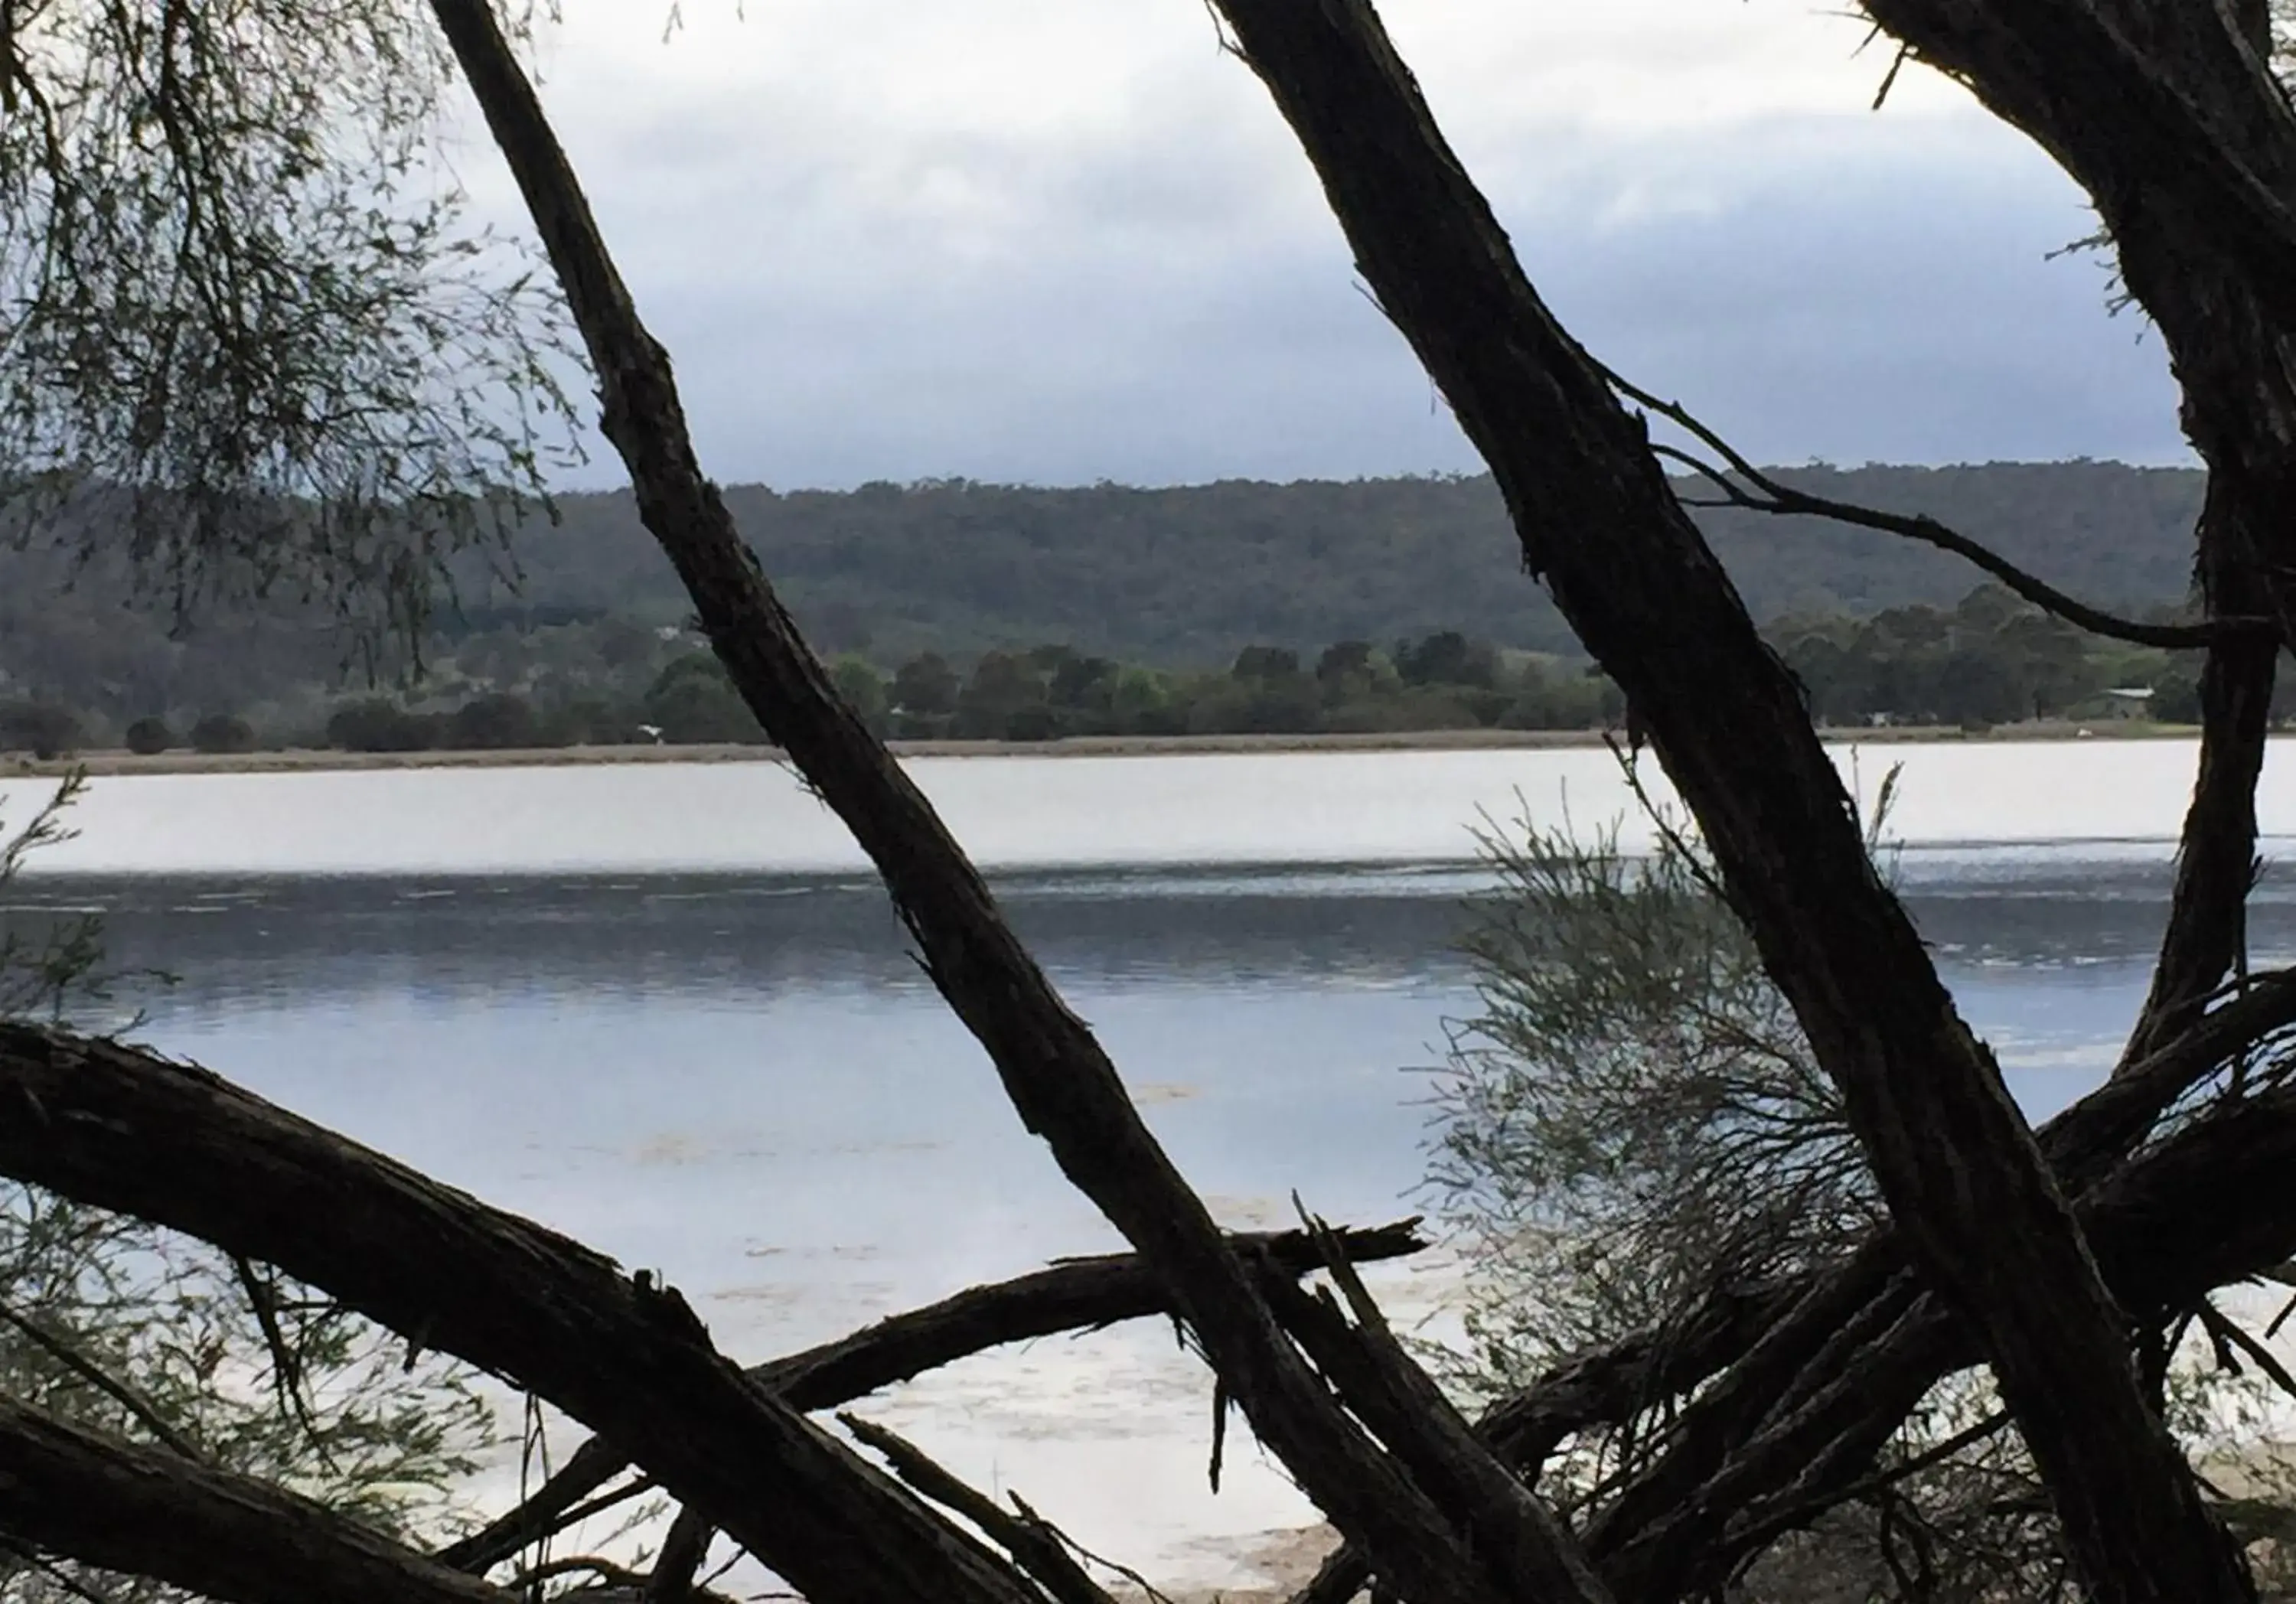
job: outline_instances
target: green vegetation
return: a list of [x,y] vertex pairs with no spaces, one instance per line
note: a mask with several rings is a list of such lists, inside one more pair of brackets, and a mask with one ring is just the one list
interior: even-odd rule
[[[946,658],[955,683],[887,685],[888,712],[956,719],[956,697],[986,652],[1034,659],[1044,642],[1128,667],[1107,687],[1044,683],[1046,706],[1118,728],[1409,727],[1460,720],[1460,698],[1336,698],[1280,673],[1242,675],[1268,683],[1194,705],[1251,645],[1297,653],[1304,673],[1332,642],[1377,642],[1402,682],[1482,691],[1456,666],[1408,672],[1392,642],[1449,634],[1494,648],[1511,674],[1535,660],[1550,679],[1569,680],[1578,648],[1520,560],[1491,484],[1480,478],[1058,490],[949,483],[779,495],[754,486],[728,490],[728,501],[814,641],[889,681],[926,651]],[[461,732],[398,731],[399,744],[538,744],[637,740],[636,723],[740,740],[750,728],[706,690],[653,695],[655,677],[700,642],[685,631],[690,605],[623,495],[568,496],[559,528],[530,523],[520,533],[515,595],[474,558],[449,567],[457,604],[439,607],[414,654],[403,639],[348,636],[331,609],[276,600],[178,618],[168,595],[137,588],[124,568],[64,548],[0,549],[0,707],[14,709],[0,744],[13,750],[122,745],[130,724],[161,719],[173,747],[214,713],[245,719],[261,744],[328,745],[330,721],[373,690],[396,708],[427,719],[493,693],[523,698],[535,727],[526,733],[480,714]],[[1831,495],[1941,518],[2084,600],[2139,614],[2180,607],[2186,594],[2198,474],[2081,462],[1941,469],[1801,470],[1785,477]],[[1700,514],[1752,610],[1789,634],[1843,635],[1897,608],[1953,608],[1976,581],[1966,564],[1917,544],[1866,531],[1734,511]],[[1902,708],[1898,691],[1880,686],[1820,694],[1820,711],[1840,721]],[[989,708],[1038,700],[1015,677],[999,690],[991,676],[961,721],[976,729]],[[1943,699],[2002,723],[2013,699],[1964,689]],[[68,711],[75,727],[26,728],[29,706]],[[1816,683],[1829,678],[1824,651],[1814,646],[1797,664]],[[1505,707],[1483,697],[1466,722],[1505,722]],[[866,700],[871,681],[853,669],[846,686]],[[1589,723],[1576,708],[1543,716]]]
[[[71,1421],[286,1486],[400,1541],[433,1544],[468,1528],[470,1480],[486,1457],[505,1445],[481,1379],[466,1365],[424,1353],[316,1290],[204,1242],[10,1180],[0,1183],[0,1395]],[[90,915],[52,916],[19,908],[0,915],[0,1019],[68,1022],[76,1011],[119,1013],[102,962],[102,921]],[[0,1595],[37,1604],[68,1600],[132,1604],[182,1596],[61,1559],[38,1558],[10,1548],[0,1553]],[[17,829],[0,822],[0,892],[30,856],[70,835],[64,822],[80,782],[70,778]]]
[[[1501,647],[1450,629],[1386,644],[1347,639],[1307,654],[1276,643],[1247,644],[1222,667],[1171,669],[1089,654],[1064,642],[952,657],[927,650],[895,662],[849,651],[832,661],[836,682],[874,731],[900,739],[1038,741],[1077,736],[1370,733],[1480,729],[1582,730],[1616,725],[1624,711],[1618,690],[1581,659]],[[670,745],[760,743],[764,737],[714,656],[690,633],[604,622],[469,637],[406,694],[312,695],[260,722],[238,713],[202,713],[180,739],[167,717],[145,714],[120,728],[99,710],[36,700],[0,701],[0,749],[48,757],[106,743],[151,754],[182,746],[221,755],[270,747],[388,752],[545,749],[660,741]],[[1901,605],[1871,616],[1794,614],[1775,622],[1769,638],[1801,679],[1820,722],[1838,727],[1914,724],[1979,730],[2033,720],[2135,718],[2176,724],[2197,718],[2196,663],[2189,657],[2097,641],[1988,585],[1948,608]],[[2296,689],[2284,681],[2279,716],[2296,716]]]
[[[1615,826],[1587,837],[1522,821],[1485,832],[1484,853],[1498,883],[1478,904],[1462,946],[1477,976],[1480,1007],[1455,1029],[1437,1085],[1429,1188],[1463,1250],[1466,1352],[1443,1354],[1467,1395],[1490,1401],[1522,1390],[1571,1358],[1636,1339],[1717,1295],[1843,1262],[1887,1214],[1833,1083],[1722,892],[1714,863],[1685,816],[1660,814],[1657,850],[1646,856],[1622,850]],[[2062,1528],[2031,1515],[2046,1504],[2039,1476],[1988,1375],[1977,1370],[1941,1382],[1880,1450],[1871,1476],[1894,1500],[1846,1501],[1764,1551],[1727,1596],[1784,1602],[1894,1598],[2055,1600],[2071,1596]],[[2195,1455],[2234,1443],[2255,1451],[2247,1525],[2286,1520],[2296,1488],[2271,1377],[2218,1363],[2207,1339],[2179,1326],[2163,1351],[2159,1407],[2174,1434]],[[1661,1460],[1677,1441],[1668,1398],[1623,1421],[1580,1435],[1544,1465],[1539,1486],[1570,1515],[1582,1515]],[[1867,839],[1886,879],[1891,773],[1875,798]],[[1921,1531],[1924,1590],[1898,1593],[1904,1532]],[[2276,1585],[2290,1579],[2284,1554],[2258,1561]]]

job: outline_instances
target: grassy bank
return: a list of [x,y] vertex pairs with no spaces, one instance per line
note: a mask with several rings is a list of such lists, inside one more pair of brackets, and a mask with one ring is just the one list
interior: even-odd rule
[[[648,745],[515,749],[430,750],[391,754],[306,749],[215,755],[184,751],[144,756],[117,750],[90,751],[48,762],[12,756],[0,771],[31,775],[59,775],[77,767],[94,776],[174,773],[248,773],[453,768],[490,768],[770,761],[781,756],[774,748],[746,744]],[[1102,757],[1332,751],[1440,751],[1599,748],[1610,737],[1597,731],[1519,731],[1475,729],[1372,734],[1299,734],[1076,737],[1044,741],[895,741],[888,744],[901,757]],[[1935,725],[1825,730],[1829,743],[1881,745],[1928,741],[2005,742],[2097,738],[2116,740],[2190,737],[2192,727],[2127,720],[2080,724],[2058,720],[2000,725],[1980,733]]]

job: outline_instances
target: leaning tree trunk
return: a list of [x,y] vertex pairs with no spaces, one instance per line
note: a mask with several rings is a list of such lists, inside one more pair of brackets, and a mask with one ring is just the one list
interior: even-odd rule
[[1908,921],[1870,863],[1852,808],[1784,665],[1770,651],[1599,369],[1546,313],[1484,201],[1443,141],[1366,0],[1217,0],[1237,40],[1305,145],[1367,280],[1493,469],[1534,572],[1543,574],[1580,639],[1620,685],[1713,850],[1733,900],[1843,1101],[1897,1223],[1927,1277],[1976,1332],[2046,1479],[2087,1581],[2100,1599],[2189,1603],[2252,1597],[2244,1567],[2204,1507],[2189,1470],[2140,1390],[2120,1313],[1988,1052],[1960,1020]]
[[[2254,873],[2256,786],[2264,755],[2276,658],[2296,617],[2296,384],[2284,250],[2245,213],[2296,197],[2296,120],[2260,57],[2267,44],[2262,6],[2247,5],[2230,21],[2211,6],[2166,7],[2113,0],[2042,7],[1966,0],[1872,0],[1870,12],[1922,56],[1972,86],[1992,108],[2035,136],[2087,188],[2118,246],[2126,282],[2163,331],[2183,392],[2185,425],[2210,467],[2209,493],[2198,531],[2200,589],[2212,618],[2274,617],[2275,633],[2223,634],[2210,649],[2202,675],[2203,728],[2198,779],[2180,844],[2177,877],[2154,979],[2117,1073],[2125,1076],[2177,1032],[2245,954],[2245,906]],[[1690,1501],[1718,1531],[1735,1496],[1787,1497],[1789,1479],[1810,1512],[1825,1504],[1812,1481],[1840,1490],[1857,1482],[1919,1383],[1910,1334],[1820,1355],[1812,1345],[1839,1316],[1802,1319],[1803,1360],[1693,1405],[1693,1413],[1731,1412],[1724,1430],[1678,1444],[1651,1475],[1678,1494],[1733,1455],[1734,1486],[1710,1481]],[[2150,1127],[2139,1109],[2062,1180],[2074,1190],[2096,1177]],[[1800,1435],[1804,1449],[1774,1454],[1770,1482],[1747,1481],[1757,1433]],[[1828,1443],[1806,1403],[1824,1395],[1846,1401],[1850,1417]]]
[[[872,857],[941,994],[986,1050],[1022,1121],[1163,1280],[1211,1361],[1226,1392],[1335,1525],[1363,1543],[1400,1591],[1416,1600],[1606,1600],[1608,1594],[1560,1525],[1448,1410],[1395,1414],[1377,1442],[1344,1410],[1276,1320],[1249,1272],[1141,1120],[1108,1057],[1011,931],[988,889],[925,798],[837,692],[747,548],[694,454],[666,354],[646,330],[600,235],[578,183],[485,0],[432,0],[432,7],[527,203],[599,379],[603,430],[628,468],[640,514],[682,578],[716,652],[759,723]],[[1385,1361],[1423,1383],[1407,1360],[1390,1353]]]

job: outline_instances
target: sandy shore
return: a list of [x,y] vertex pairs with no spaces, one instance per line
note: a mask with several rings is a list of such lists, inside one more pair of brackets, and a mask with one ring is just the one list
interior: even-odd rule
[[[94,776],[174,773],[245,773],[455,768],[539,767],[667,763],[738,763],[777,760],[778,749],[756,744],[601,746],[549,749],[365,753],[302,749],[217,755],[180,751],[144,757],[120,750],[90,751],[45,763],[22,755],[0,756],[0,773],[56,776],[77,767]],[[1140,757],[1182,754],[1585,749],[1616,737],[1600,731],[1522,731],[1473,729],[1386,733],[1074,737],[1049,741],[894,741],[888,745],[900,757]],[[2013,741],[2189,737],[2191,727],[2105,720],[2086,725],[2055,720],[1998,726],[1980,734],[1945,725],[1829,729],[1821,732],[1830,743],[1871,745],[1924,741]]]

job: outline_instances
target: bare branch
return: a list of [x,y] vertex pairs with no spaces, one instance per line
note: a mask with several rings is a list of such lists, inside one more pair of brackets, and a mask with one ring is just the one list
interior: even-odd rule
[[1366,0],[1220,0],[1241,47],[1304,144],[1361,269],[1494,471],[1532,571],[1546,577],[1559,608],[1635,708],[1723,873],[1733,900],[1841,1101],[1894,1220],[1924,1275],[1974,1327],[2038,1464],[2087,1581],[2105,1600],[2246,1602],[2251,1585],[2139,1386],[2113,1305],[2077,1224],[1987,1050],[1959,1017],[1911,922],[1870,863],[1852,807],[1785,667],[1767,647],[1607,380],[1543,305],[1490,209],[1447,143]]
[[1718,489],[1721,501],[1685,501],[1685,505],[1734,508],[1771,515],[1814,517],[1915,539],[1964,558],[2034,605],[2090,633],[2135,644],[2169,650],[2194,650],[2227,638],[2255,636],[2268,643],[2277,641],[2277,627],[2270,618],[2216,617],[2194,625],[2155,625],[2120,618],[2078,601],[2012,563],[1980,543],[1927,516],[1898,514],[1802,491],[1758,468],[1679,403],[1662,400],[1598,363],[1593,364],[1611,386],[1636,404],[1681,427],[1723,457],[1726,469],[1711,465],[1677,447],[1654,443],[1652,454],[1683,465]]
[[[891,1316],[840,1339],[749,1369],[748,1378],[801,1412],[826,1410],[996,1346],[1175,1312],[1170,1296],[1136,1255],[1123,1254],[1069,1260],[1011,1281],[966,1289],[938,1302]],[[627,1466],[627,1459],[601,1438],[578,1446],[562,1468],[519,1507],[441,1552],[441,1561],[480,1572],[570,1522],[574,1505]],[[1303,1275],[1319,1264],[1321,1250],[1305,1232],[1232,1235],[1234,1248],[1287,1276]],[[1414,1219],[1376,1228],[1339,1232],[1340,1247],[1356,1261],[1366,1263],[1414,1254],[1425,1246]]]
[[644,1588],[644,1604],[695,1604],[701,1595],[694,1582],[717,1533],[707,1518],[691,1509],[681,1509],[668,1532]]
[[[2213,991],[2227,973],[2246,962],[2247,900],[2256,880],[2258,828],[2255,798],[2269,733],[2279,647],[2276,639],[2244,636],[2212,643],[2203,664],[2200,685],[2202,727],[2195,785],[2180,837],[2176,882],[2152,984],[2123,1052],[2124,1066],[2151,1052],[2181,1024],[2181,1016]],[[2212,471],[2198,532],[2201,583],[2211,612],[2242,611],[2269,605],[2269,588],[2244,555],[2255,547],[2239,497],[2226,475]]]
[[512,1604],[512,1596],[262,1481],[197,1463],[176,1453],[94,1433],[16,1402],[0,1398],[0,1526],[12,1544],[67,1557],[100,1568],[145,1576],[233,1604],[308,1604],[318,1598],[346,1604]]
[[760,724],[850,830],[879,870],[936,986],[985,1049],[1021,1120],[1169,1287],[1205,1352],[1256,1430],[1328,1516],[1378,1554],[1382,1567],[1419,1597],[1488,1604],[1538,1584],[1504,1570],[1505,1558],[1544,1539],[1536,1530],[1495,1533],[1459,1528],[1335,1405],[1275,1322],[1248,1273],[1144,1122],[1098,1040],[1070,1010],[1010,929],[990,892],[930,804],[837,692],[768,583],[696,459],[667,356],[645,328],[600,235],[579,184],[484,0],[432,0],[432,4],[534,218],[600,381],[603,429],[628,467],[643,520],[676,567],[719,659]]
[[631,1450],[680,1501],[694,1506],[821,1604],[890,1604],[920,1596],[988,1604],[1021,1604],[1013,1580],[849,1448],[757,1387],[719,1354],[682,1297],[532,1223],[491,1209],[198,1070],[118,1043],[0,1023],[0,1172],[61,1194],[181,1231],[323,1288],[380,1323],[522,1384]]
[[919,1494],[958,1515],[979,1528],[1062,1604],[1114,1604],[1109,1594],[1094,1581],[1059,1537],[1039,1523],[1005,1510],[937,1463],[922,1451],[884,1427],[843,1413],[837,1418],[860,1441],[881,1454],[898,1477]]

